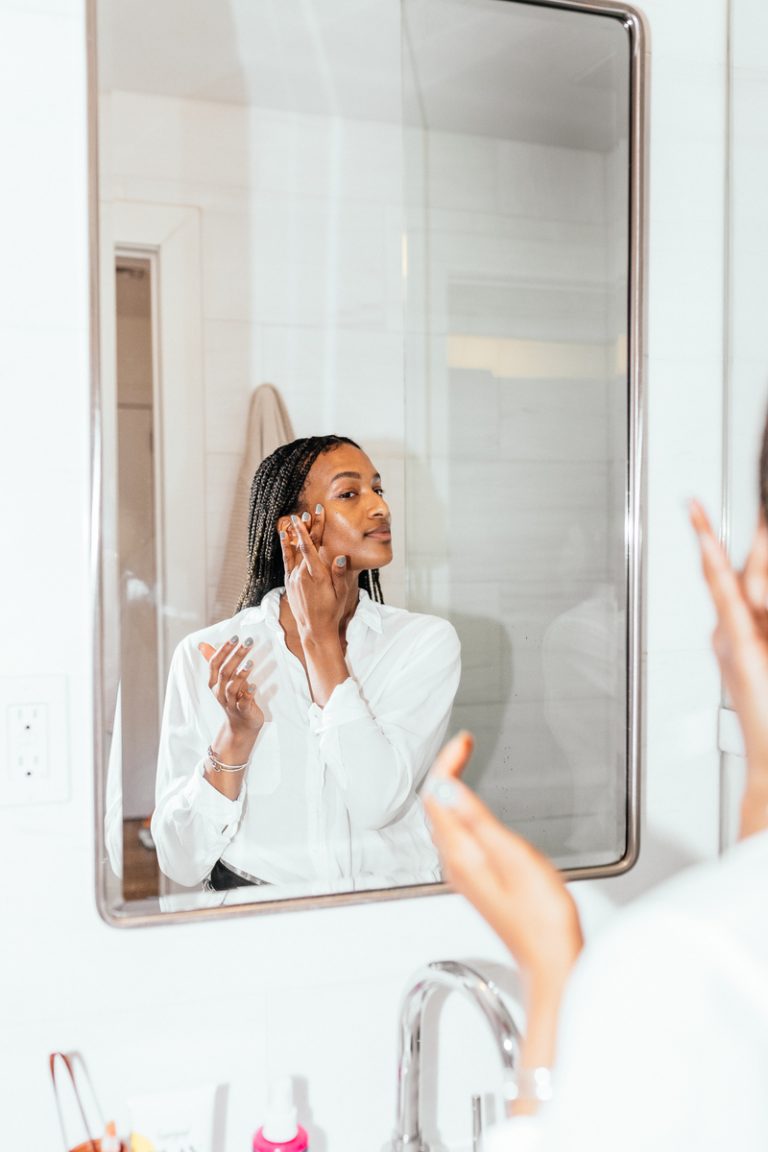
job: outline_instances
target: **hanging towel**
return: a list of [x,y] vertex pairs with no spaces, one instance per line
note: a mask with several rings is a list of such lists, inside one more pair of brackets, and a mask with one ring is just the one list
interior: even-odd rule
[[248,555],[247,542],[250,488],[254,473],[263,459],[280,446],[291,441],[295,438],[286,407],[277,389],[272,384],[266,383],[254,389],[250,401],[245,450],[235,488],[226,545],[214,605],[213,622],[228,618],[232,615],[245,583],[248,569]]

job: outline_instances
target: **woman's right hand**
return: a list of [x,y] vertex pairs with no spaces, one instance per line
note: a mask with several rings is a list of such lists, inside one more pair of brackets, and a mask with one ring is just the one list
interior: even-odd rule
[[233,748],[224,750],[220,745],[222,734],[217,739],[215,750],[221,759],[226,760],[225,751],[230,752],[235,749],[242,749],[246,753],[242,760],[246,759],[264,722],[264,715],[254,698],[255,686],[247,680],[253,667],[253,661],[249,657],[252,642],[239,643],[238,637],[233,637],[217,649],[205,642],[198,644],[199,650],[208,663],[209,669],[208,685],[226,715],[224,741]]
[[768,526],[761,515],[746,565],[741,573],[735,572],[701,505],[693,500],[690,507],[691,522],[699,538],[703,571],[716,612],[717,623],[713,636],[713,645],[728,692],[739,718],[744,739],[748,770],[741,815],[741,836],[746,836],[768,827]]

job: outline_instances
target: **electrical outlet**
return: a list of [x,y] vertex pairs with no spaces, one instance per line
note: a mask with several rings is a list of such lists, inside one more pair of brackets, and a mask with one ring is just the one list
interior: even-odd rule
[[45,703],[37,702],[25,704],[13,704],[8,707],[7,722],[8,752],[8,760],[11,777],[20,782],[46,777],[49,773],[48,748],[49,738],[49,709]]
[[0,769],[0,806],[64,802],[68,799],[69,785],[66,721],[66,679],[62,676],[0,677],[0,752],[4,755]]

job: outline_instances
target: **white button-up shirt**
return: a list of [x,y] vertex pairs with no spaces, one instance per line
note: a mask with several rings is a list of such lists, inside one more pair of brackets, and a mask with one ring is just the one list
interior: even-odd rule
[[[177,648],[171,664],[161,733],[152,831],[162,872],[183,885],[200,884],[218,859],[236,871],[274,884],[324,881],[380,879],[383,886],[440,880],[438,860],[429,836],[417,790],[443,739],[460,676],[460,648],[455,629],[446,620],[374,603],[362,589],[358,606],[347,628],[347,680],[336,687],[323,709],[313,703],[304,666],[288,649],[279,619],[280,588],[268,593],[259,606],[244,609],[233,618],[187,636]],[[204,641],[216,647],[234,635],[253,638],[251,681],[256,684],[255,699],[265,715],[238,798],[230,801],[205,779],[205,756],[223,721],[223,711],[208,686],[208,665],[197,646]]]

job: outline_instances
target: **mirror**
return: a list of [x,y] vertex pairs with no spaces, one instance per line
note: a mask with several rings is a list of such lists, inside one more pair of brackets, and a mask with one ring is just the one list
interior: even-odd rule
[[[521,831],[572,876],[608,875],[629,868],[637,854],[639,743],[640,404],[644,66],[643,30],[636,12],[613,4],[453,0],[97,0],[90,13],[95,312],[99,318],[94,401],[97,451],[94,496],[99,514],[97,761],[99,908],[112,924],[446,890],[429,852],[417,790],[443,732],[470,727],[478,741],[468,778],[504,821]],[[221,645],[247,575],[248,492],[255,466],[281,442],[334,433],[356,440],[382,478],[393,540],[379,571],[387,615],[363,592],[353,619],[381,637],[384,620],[417,629],[391,649],[386,692],[379,696],[358,662],[351,622],[346,662],[353,695],[405,774],[360,836],[350,783],[326,748],[315,777],[284,734],[298,723],[305,742],[314,682],[286,647],[281,615],[273,620],[273,649],[256,652],[257,697],[265,718],[232,825],[262,812],[272,857],[261,843],[254,873],[224,852],[236,875],[266,882],[210,891],[203,877],[167,864],[163,838],[185,821],[177,807],[161,828],[157,745],[169,735],[169,670],[179,644],[190,669],[180,713],[195,731],[194,756],[172,787],[192,789],[219,833],[229,824],[205,749],[216,737],[204,657],[187,637],[201,629]],[[299,761],[314,801],[291,806],[291,834],[267,813]],[[427,656],[418,627],[461,642],[461,672],[454,700],[450,653]],[[373,804],[376,748],[356,745],[354,769],[366,773],[361,804]],[[349,714],[329,701],[315,711],[340,748]],[[273,718],[291,677],[302,708],[294,721]],[[290,867],[276,852],[281,839],[292,848]]]

